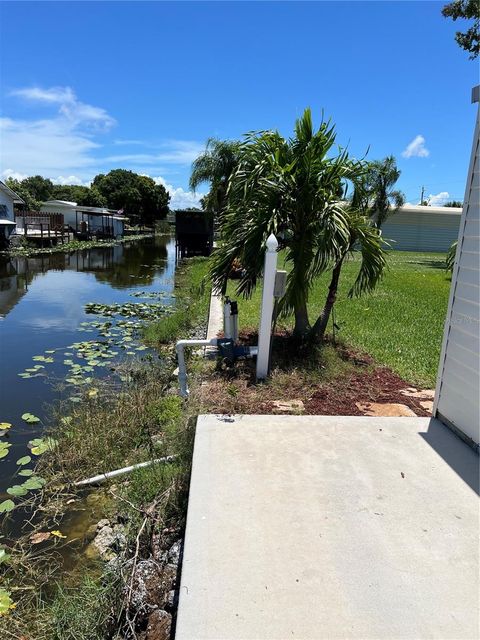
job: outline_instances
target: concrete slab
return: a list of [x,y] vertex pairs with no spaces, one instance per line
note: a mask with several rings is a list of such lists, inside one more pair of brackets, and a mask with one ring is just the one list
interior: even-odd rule
[[223,305],[221,296],[217,295],[212,292],[211,296],[206,338],[211,339],[217,337],[218,333],[223,330]]
[[198,417],[177,623],[176,640],[243,640],[396,639],[478,639],[479,550],[478,455],[439,422],[430,418],[287,416],[207,416]]

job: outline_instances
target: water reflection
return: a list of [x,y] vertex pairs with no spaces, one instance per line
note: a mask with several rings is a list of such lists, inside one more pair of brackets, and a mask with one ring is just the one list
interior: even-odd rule
[[156,237],[140,242],[125,243],[111,247],[99,248],[72,252],[68,254],[56,253],[31,257],[4,258],[0,256],[0,316],[6,316],[16,305],[36,278],[51,271],[63,272],[68,271],[92,273],[98,282],[105,283],[116,289],[121,289],[139,286],[149,286],[165,272],[169,259],[169,246],[165,237]]

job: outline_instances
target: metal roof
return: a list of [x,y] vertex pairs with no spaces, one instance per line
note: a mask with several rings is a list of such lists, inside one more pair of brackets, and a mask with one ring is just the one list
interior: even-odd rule
[[0,189],[6,193],[13,199],[14,203],[18,203],[23,204],[25,203],[23,199],[15,192],[7,186],[4,182],[0,181]]

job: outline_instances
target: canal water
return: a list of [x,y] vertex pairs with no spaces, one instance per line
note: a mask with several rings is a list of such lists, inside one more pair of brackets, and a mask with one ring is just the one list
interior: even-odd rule
[[[0,423],[8,423],[0,426],[0,502],[14,497],[6,489],[27,480],[37,458],[31,440],[41,439],[43,431],[48,425],[49,405],[60,399],[75,399],[94,385],[95,378],[113,375],[112,359],[145,357],[144,346],[139,345],[137,331],[130,328],[139,320],[132,315],[131,304],[143,305],[151,315],[159,306],[159,316],[172,306],[175,268],[175,241],[166,235],[138,241],[66,254],[58,253],[27,258],[0,258]],[[105,317],[103,313],[87,313],[89,303],[104,305],[127,305],[128,314]],[[110,356],[108,351],[95,351],[96,347],[81,347],[84,342],[107,342],[116,342],[115,356]],[[110,333],[109,325],[115,326],[119,320],[126,326],[127,334]],[[78,387],[88,375],[89,387]],[[33,459],[29,462],[18,463],[27,456]]]

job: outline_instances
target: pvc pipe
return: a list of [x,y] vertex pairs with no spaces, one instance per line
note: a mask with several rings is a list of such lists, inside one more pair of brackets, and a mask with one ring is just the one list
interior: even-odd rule
[[275,236],[271,233],[266,242],[267,250],[265,254],[263,285],[261,315],[259,330],[259,338],[257,362],[256,375],[257,379],[264,379],[268,376],[273,307],[274,309],[274,294],[275,278],[278,253],[277,255],[278,242]]
[[224,338],[231,338],[231,312],[230,301],[228,297],[225,300],[223,312],[224,312]]
[[112,471],[103,473],[84,480],[75,482],[73,486],[81,486],[100,483],[117,476],[132,472],[137,469],[149,466],[153,464],[171,462],[175,459],[176,456],[169,456],[152,460],[122,468]]
[[236,301],[230,301],[230,322],[231,338],[235,344],[238,340],[239,333],[238,324],[238,305]]
[[190,346],[217,346],[217,338],[213,338],[209,340],[197,340],[193,339],[189,340],[181,340],[177,342],[176,349],[178,364],[178,371],[179,369],[178,377],[180,389],[180,395],[183,397],[188,397],[189,391],[188,391],[186,367],[184,349]]

